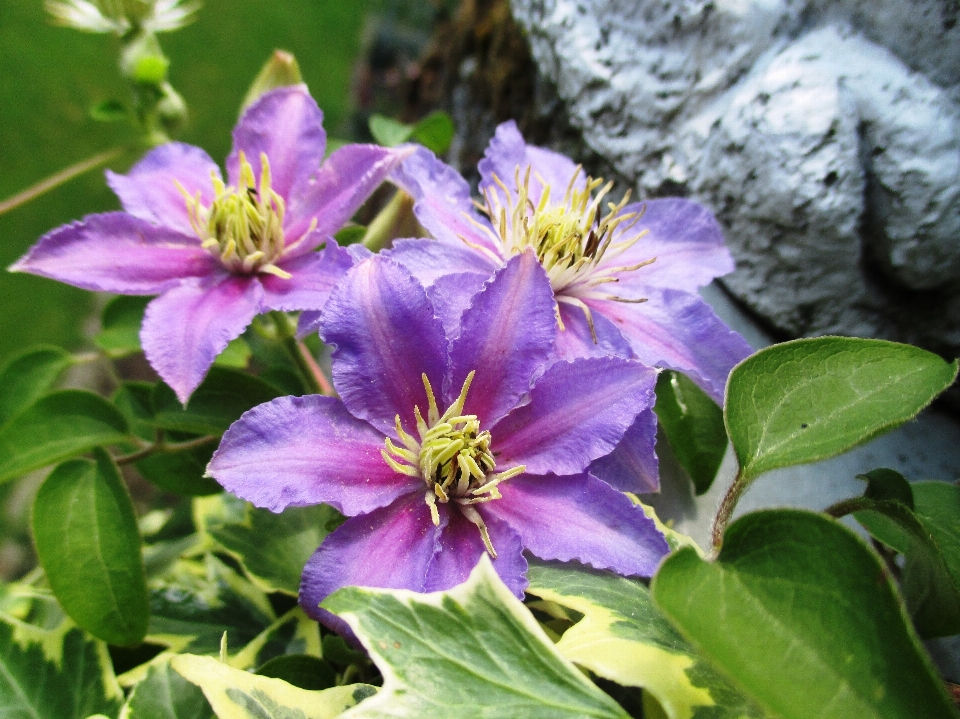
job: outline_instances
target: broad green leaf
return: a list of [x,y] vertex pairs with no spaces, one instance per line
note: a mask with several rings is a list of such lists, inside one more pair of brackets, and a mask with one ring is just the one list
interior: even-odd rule
[[316,691],[309,691],[298,688],[280,679],[254,675],[225,665],[212,658],[186,654],[175,657],[171,662],[173,668],[191,682],[200,687],[220,719],[332,719],[376,692],[375,688],[368,685],[357,684]]
[[909,482],[899,473],[891,469],[880,468],[857,476],[857,478],[866,481],[868,485],[863,497],[878,500],[890,500],[900,502],[910,510],[914,509],[913,493]]
[[369,119],[368,124],[371,133],[375,141],[379,144],[386,147],[393,147],[401,144],[409,140],[415,128],[411,125],[405,124],[379,114],[372,114]]
[[237,669],[248,669],[259,667],[268,662],[283,655],[310,655],[319,658],[322,654],[318,623],[306,616],[300,607],[295,607],[268,627],[239,651],[232,654],[226,662]]
[[306,507],[292,507],[279,514],[248,505],[243,522],[224,524],[210,530],[213,538],[242,564],[253,580],[268,592],[278,591],[297,596],[302,572],[307,561],[330,531],[327,527],[341,515],[328,505],[317,505]]
[[824,515],[796,510],[774,510],[748,514],[728,527],[717,562],[705,562],[687,548],[667,558],[653,580],[652,593],[656,603],[681,630],[688,640],[761,706],[782,719],[809,719],[812,708],[832,719],[955,719],[956,713],[909,623],[880,560],[848,529]]
[[32,404],[50,389],[59,376],[72,362],[70,355],[62,349],[52,346],[43,346],[28,350],[9,361],[0,372],[0,426],[4,425],[8,420],[20,411]]
[[44,632],[20,623],[0,620],[0,715],[6,719],[84,719],[97,713],[116,718],[122,702],[122,694],[114,676],[106,645],[85,635],[79,628],[65,626],[55,632]]
[[74,621],[89,632],[111,644],[134,645],[141,642],[147,631],[149,607],[136,518],[128,492],[116,466],[105,452],[97,449],[94,461],[79,458],[58,466],[47,478],[38,490],[33,509],[33,533],[38,556],[57,599]]
[[349,224],[337,232],[334,236],[338,244],[343,247],[360,242],[366,233],[367,229],[364,225]]
[[227,346],[215,359],[215,365],[220,366],[238,369],[247,369],[252,355],[252,352],[248,344],[242,337],[238,337],[230,342]]
[[905,561],[901,579],[901,588],[918,633],[925,638],[951,635],[960,632],[960,529],[960,487],[944,482],[919,482],[912,485],[912,497],[915,506],[912,512],[899,502],[879,501],[870,509],[856,512],[854,516],[874,537],[904,555]]
[[127,420],[131,431],[139,437],[147,441],[153,441],[156,437],[156,429],[153,423],[153,412],[151,399],[155,384],[146,382],[132,381],[122,383],[111,398],[112,403],[117,407]]
[[205,445],[191,450],[169,453],[157,453],[135,463],[137,469],[143,477],[155,485],[166,491],[185,496],[206,496],[222,492],[223,488],[216,480],[205,476],[206,468],[218,443],[213,441]]
[[120,715],[120,719],[211,719],[213,711],[200,689],[171,668],[168,659],[150,665],[145,678],[135,686]]
[[642,687],[656,698],[670,719],[735,719],[766,716],[740,693],[687,643],[654,606],[648,589],[640,582],[580,566],[534,561],[528,571],[529,593],[581,613],[583,618],[563,634],[556,647],[564,657],[604,678],[624,686]]
[[315,656],[300,654],[286,654],[271,659],[258,668],[256,674],[281,679],[292,685],[302,689],[313,690],[321,690],[335,686],[337,678],[334,668],[326,661]]
[[449,150],[455,133],[455,127],[451,117],[444,111],[434,111],[420,120],[413,126],[410,139],[423,145],[436,154],[442,156]]
[[66,390],[47,395],[12,418],[0,431],[0,483],[87,451],[97,446],[115,444],[127,438],[127,422],[121,413],[111,404],[93,393],[76,390]]
[[833,337],[790,341],[761,350],[736,366],[730,374],[726,391],[725,422],[741,468],[741,479],[748,482],[768,470],[825,459],[839,454],[909,420],[952,383],[957,375],[958,363],[947,363],[935,354],[911,346],[880,340]]
[[691,478],[697,495],[703,494],[710,488],[719,468],[727,446],[727,439],[722,410],[713,400],[683,374],[671,371],[662,371],[657,381],[655,410],[661,426],[678,461]]
[[597,717],[626,718],[625,712],[556,651],[555,647],[526,608],[507,590],[485,554],[466,582],[446,592],[423,594],[408,591],[346,587],[329,596],[321,605],[347,622],[370,654],[385,679],[382,691],[350,714],[354,719],[388,717],[445,718],[462,715],[467,707],[473,716],[495,718],[555,719]]
[[121,358],[141,351],[141,347],[139,334],[146,306],[153,298],[141,296],[118,296],[108,302],[101,315],[101,330],[93,339],[95,344],[111,358]]
[[192,395],[187,407],[183,408],[172,389],[162,383],[157,385],[152,398],[156,425],[162,428],[200,434],[221,434],[246,411],[253,407],[278,397],[279,393],[273,386],[257,378],[235,369],[213,366],[204,381]]
[[227,632],[229,648],[242,648],[255,639],[277,619],[266,595],[246,579],[212,555],[207,555],[201,560],[182,560],[165,576],[150,582],[150,624],[147,640],[170,648],[175,651],[219,655],[221,638]]

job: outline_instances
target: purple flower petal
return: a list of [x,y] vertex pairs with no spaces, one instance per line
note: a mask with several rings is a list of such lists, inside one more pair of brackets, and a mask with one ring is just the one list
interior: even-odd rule
[[557,362],[550,366],[532,389],[530,403],[516,409],[491,429],[492,447],[497,459],[498,468],[525,465],[529,474],[575,474],[583,471],[592,461],[613,451],[638,414],[652,405],[657,372],[635,361],[609,357],[579,359],[572,362]]
[[237,186],[239,174],[239,152],[243,151],[259,183],[261,168],[260,153],[265,153],[269,159],[273,189],[282,197],[288,200],[295,197],[308,180],[320,168],[326,145],[326,135],[322,125],[323,115],[304,84],[275,89],[263,95],[245,111],[233,133],[233,149],[227,160],[227,168],[230,184]]
[[588,301],[595,314],[602,314],[614,322],[629,341],[636,355],[644,364],[678,370],[684,372],[722,406],[726,380],[732,367],[752,353],[752,349],[740,335],[728,328],[705,301],[697,295],[677,290],[651,288],[647,290],[648,302],[637,304],[608,301]]
[[280,268],[292,274],[288,280],[274,275],[260,274],[260,280],[264,289],[263,305],[265,309],[287,311],[310,310],[322,310],[334,286],[349,270],[355,264],[352,256],[344,249],[339,247],[331,237],[324,250],[306,255],[291,261],[281,261]]
[[583,309],[558,301],[562,321],[565,329],[557,332],[555,347],[555,352],[560,359],[571,360],[581,357],[615,356],[629,358],[634,356],[629,343],[614,324],[598,313],[593,313],[592,317],[596,338],[595,342]]
[[419,487],[419,481],[393,471],[381,457],[385,437],[367,423],[352,416],[339,400],[318,395],[282,397],[251,409],[229,428],[208,467],[208,472],[228,490],[260,507],[279,513],[288,506],[306,506],[324,502],[351,516],[382,507]]
[[385,251],[384,255],[407,268],[423,286],[428,287],[441,278],[449,275],[470,272],[483,275],[485,279],[492,275],[502,263],[494,260],[486,254],[481,253],[461,242],[457,244],[427,239],[402,239],[394,241],[392,249]]
[[125,213],[115,212],[88,216],[84,220],[59,227],[41,238],[26,255],[10,267],[11,271],[25,272],[61,281],[84,289],[125,294],[156,294],[176,285],[184,278],[212,275],[220,265],[200,244],[198,240],[164,227],[159,227]]
[[462,315],[460,335],[451,345],[451,380],[448,392],[448,402],[453,402],[459,394],[465,379],[471,371],[476,371],[465,405],[464,413],[477,415],[483,427],[492,427],[512,409],[529,393],[532,379],[551,354],[556,333],[555,304],[549,279],[533,252],[528,251],[511,259],[474,298],[471,306]]
[[[550,187],[551,204],[560,204],[578,166],[562,154],[526,144],[514,121],[510,120],[499,125],[478,166],[482,179],[480,185],[481,193],[489,190],[502,194],[502,190],[494,180],[494,175],[515,193],[517,185],[516,179],[518,175],[522,183],[528,167],[530,167],[530,199],[535,206],[539,201],[544,187],[542,180]],[[575,187],[581,189],[585,186],[586,176],[580,170]]]
[[487,249],[492,260],[503,255],[498,242],[477,227],[477,223],[489,226],[488,221],[477,213],[473,205],[469,186],[456,170],[437,159],[433,153],[421,146],[393,173],[391,180],[411,195],[415,201],[414,212],[421,225],[437,240],[455,245],[464,245],[463,239]]
[[320,602],[339,588],[346,586],[363,586],[393,589],[405,589],[422,592],[430,562],[439,548],[439,537],[443,528],[433,526],[430,512],[420,491],[400,499],[387,507],[349,519],[324,540],[305,566],[300,587],[300,605],[308,615],[321,621],[329,620],[329,614],[317,608]]
[[385,258],[376,256],[354,267],[337,286],[327,303],[321,319],[321,334],[325,342],[336,345],[333,355],[333,375],[334,385],[352,414],[369,422],[386,434],[395,436],[394,417],[399,414],[407,431],[415,431],[414,405],[426,415],[428,402],[421,376],[426,373],[438,398],[442,392],[446,362],[446,339],[441,321],[436,315],[423,287],[401,266]]
[[642,287],[649,286],[695,291],[715,278],[733,271],[734,263],[731,255],[724,243],[721,228],[711,212],[698,203],[680,198],[664,198],[629,205],[623,209],[623,213],[643,211],[642,218],[632,227],[626,230],[622,224],[615,237],[625,239],[644,230],[650,231],[626,252],[603,263],[600,268],[612,266],[629,266],[655,257],[656,261],[651,265],[619,275],[619,281],[612,293],[627,297],[643,296]]
[[460,334],[460,321],[463,314],[475,296],[481,289],[490,276],[486,274],[468,272],[446,275],[439,278],[425,290],[437,314],[441,320],[448,339],[452,339]]
[[561,477],[521,475],[500,485],[502,498],[484,505],[485,515],[493,514],[504,520],[518,532],[525,547],[539,558],[565,561],[576,560],[600,569],[609,569],[624,575],[652,576],[661,560],[669,551],[669,547],[653,521],[645,516],[641,507],[633,504],[629,498],[588,474]]
[[[440,535],[440,549],[434,556],[429,566],[423,591],[430,592],[446,590],[464,582],[475,567],[486,550],[478,527],[464,517],[455,506],[448,505],[446,509],[447,523]],[[506,523],[494,516],[486,514],[480,509],[497,557],[492,562],[494,568],[507,586],[517,597],[522,598],[528,583],[525,577],[528,565],[523,555],[523,547],[519,535]]]
[[[285,223],[285,231],[288,243],[297,241],[308,229],[313,219],[317,220],[316,232],[324,238],[340,230],[387,177],[412,151],[408,148],[386,148],[374,145],[352,144],[338,149],[325,161],[315,176],[296,188],[296,194],[291,198]],[[295,253],[300,254],[312,250],[307,241],[296,247]]]
[[653,409],[647,409],[640,413],[613,452],[594,461],[589,468],[590,473],[620,491],[636,493],[649,493],[659,491],[660,486],[659,481],[658,460],[655,450],[657,434],[657,419]]
[[213,199],[213,186],[212,177],[221,178],[220,169],[203,149],[183,143],[167,143],[152,150],[125,175],[106,170],[106,177],[108,184],[120,200],[126,212],[156,225],[171,228],[191,237],[197,235],[190,221],[185,198],[178,187],[178,183],[192,198],[199,192],[203,206],[209,206]]
[[141,343],[148,361],[184,404],[203,379],[216,357],[230,341],[239,336],[260,311],[263,291],[260,283],[254,278],[227,275],[217,280],[184,283],[153,300],[147,307],[140,333]]

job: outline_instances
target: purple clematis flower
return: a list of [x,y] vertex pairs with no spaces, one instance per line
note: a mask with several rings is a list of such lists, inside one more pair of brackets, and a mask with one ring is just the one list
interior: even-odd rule
[[[217,356],[231,340],[239,336],[257,314],[271,310],[290,311],[322,308],[335,282],[354,264],[354,254],[337,246],[332,237],[410,151],[352,144],[336,151],[324,162],[326,140],[321,112],[303,84],[268,92],[246,111],[233,132],[234,147],[227,161],[228,184],[223,183],[219,168],[202,149],[179,143],[168,143],[149,152],[126,176],[107,172],[108,181],[126,211],[94,215],[50,232],[10,269],[45,276],[93,291],[159,296],[148,305],[141,330],[142,347],[152,366],[185,404]],[[313,252],[325,242],[323,252]]]
[[250,410],[228,430],[207,471],[233,493],[269,510],[327,502],[351,518],[326,539],[304,569],[300,593],[301,606],[312,616],[342,629],[335,618],[317,607],[321,600],[341,586],[359,585],[433,592],[462,583],[485,551],[505,583],[519,596],[526,586],[524,548],[541,558],[579,561],[627,575],[650,576],[669,548],[652,521],[626,496],[586,472],[591,463],[612,451],[639,413],[652,404],[656,371],[633,359],[597,357],[549,363],[557,331],[554,299],[547,274],[530,250],[510,259],[478,292],[453,328],[444,326],[423,286],[403,267],[379,255],[355,266],[333,292],[320,322],[323,339],[336,347],[333,357],[334,383],[343,401],[317,395],[280,398]]
[[[525,143],[514,122],[501,123],[480,164],[482,202],[473,202],[466,180],[423,148],[412,154],[390,178],[413,196],[417,218],[435,240],[397,240],[388,255],[409,269],[432,292],[452,296],[453,313],[467,303],[471,292],[510,258],[531,249],[547,273],[558,306],[557,356],[564,358],[605,355],[637,358],[647,365],[683,371],[720,404],[729,370],[753,351],[740,335],[729,329],[695,291],[715,278],[735,269],[717,222],[708,210],[694,202],[676,197],[629,204],[629,194],[617,203],[603,204],[613,185],[586,176],[582,168],[563,155]],[[649,492],[659,489],[657,460],[654,451],[656,420],[652,410],[641,414],[615,453],[590,470],[624,491]]]

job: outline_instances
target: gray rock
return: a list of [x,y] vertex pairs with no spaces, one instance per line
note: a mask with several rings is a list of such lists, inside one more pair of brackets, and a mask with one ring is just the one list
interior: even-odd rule
[[724,225],[739,268],[723,281],[733,294],[777,330],[792,336],[831,333],[886,337],[918,344],[946,353],[960,353],[960,28],[956,27],[957,4],[949,0],[878,1],[828,0],[513,0],[513,14],[527,30],[538,69],[554,85],[585,145],[635,184],[641,195],[690,194],[713,208]]

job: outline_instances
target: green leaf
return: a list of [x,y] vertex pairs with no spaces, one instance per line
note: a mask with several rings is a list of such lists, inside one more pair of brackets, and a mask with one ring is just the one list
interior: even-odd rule
[[339,517],[339,513],[325,504],[306,507],[292,507],[279,514],[249,505],[242,523],[224,524],[210,530],[211,534],[218,543],[239,561],[250,576],[263,590],[270,592],[278,591],[297,596],[303,567],[329,532],[328,525]]
[[449,149],[455,133],[455,127],[451,118],[445,111],[434,111],[415,124],[410,135],[410,139],[423,145],[433,152],[438,155],[444,155]]
[[368,124],[371,134],[377,143],[386,147],[393,147],[408,141],[413,133],[414,127],[397,121],[379,114],[372,114],[369,119]]
[[625,712],[558,653],[531,614],[502,583],[485,554],[466,582],[446,592],[423,594],[401,590],[386,590],[351,587],[340,589],[324,601],[321,606],[346,620],[384,676],[383,690],[351,714],[355,718],[393,717],[444,718],[460,715],[468,706],[473,716],[536,719],[603,717],[626,718]]
[[91,106],[88,112],[91,118],[99,122],[109,123],[123,121],[129,118],[129,112],[125,105],[120,101],[113,99],[109,99],[97,103]]
[[171,662],[172,667],[188,680],[200,686],[219,719],[332,719],[376,692],[375,688],[368,685],[357,684],[316,691],[305,691],[280,679],[254,675],[225,665],[210,657],[187,655],[176,656]]
[[307,616],[300,607],[295,607],[268,627],[239,651],[229,657],[228,664],[239,669],[248,669],[260,666],[282,655],[293,654],[320,657],[322,653],[318,623]]
[[146,305],[154,298],[141,296],[117,296],[107,303],[101,315],[101,330],[93,339],[95,344],[111,358],[121,358],[141,351],[139,334]]
[[248,367],[252,354],[250,347],[243,337],[238,337],[230,342],[227,346],[215,359],[215,365],[225,367],[229,367],[237,369],[245,369]]
[[701,495],[709,489],[718,471],[727,446],[727,439],[722,410],[713,400],[683,374],[670,371],[662,371],[657,382],[655,411],[676,458],[691,478],[697,495]]
[[366,233],[367,229],[364,225],[349,224],[337,232],[334,236],[338,244],[343,247],[360,242]]
[[855,513],[855,518],[877,539],[904,555],[905,559],[901,581],[901,588],[918,633],[925,638],[951,635],[960,632],[960,524],[960,487],[944,482],[921,482],[913,484],[911,498],[915,504],[914,512],[899,502],[874,500],[872,507]]
[[31,349],[15,357],[0,370],[0,428],[15,414],[32,404],[50,389],[59,376],[72,362],[70,354],[57,347],[45,346]]
[[128,381],[122,383],[111,398],[112,402],[126,418],[132,432],[142,439],[152,442],[156,437],[156,430],[153,424],[153,411],[151,399],[155,384],[137,381]]
[[219,655],[221,637],[227,632],[229,647],[245,647],[278,619],[264,593],[213,555],[206,555],[201,561],[182,560],[165,576],[150,582],[150,624],[147,640],[170,648],[175,651]]
[[114,444],[127,439],[127,421],[116,408],[98,395],[78,390],[66,390],[47,395],[12,418],[0,431],[0,483],[89,450],[97,446]]
[[599,676],[624,686],[642,687],[656,697],[670,719],[736,719],[766,716],[740,693],[689,645],[654,606],[648,589],[640,582],[576,565],[534,561],[528,571],[529,593],[579,612],[584,617],[563,634],[555,647],[564,657]]
[[123,710],[120,719],[211,719],[213,711],[201,690],[170,667],[169,660],[150,664],[146,677],[135,686]]
[[137,469],[144,478],[164,490],[183,496],[206,496],[223,492],[223,487],[215,480],[205,476],[206,468],[218,444],[214,441],[192,450],[168,453],[157,453],[135,463]]
[[875,500],[888,500],[900,502],[910,510],[914,509],[913,493],[909,483],[900,473],[889,469],[881,468],[856,476],[869,483],[863,496]]
[[84,634],[80,629],[66,625],[55,631],[46,632],[17,622],[0,620],[0,715],[7,719],[84,719],[96,713],[116,717],[122,702],[122,693],[115,679],[106,646]]
[[809,719],[812,708],[833,719],[937,719],[957,716],[945,691],[907,620],[893,587],[879,560],[853,533],[834,520],[818,514],[795,510],[772,510],[747,515],[728,527],[717,562],[705,562],[688,548],[667,558],[652,582],[654,600],[694,646],[764,708],[783,719]]
[[336,672],[329,663],[315,656],[299,654],[288,654],[275,657],[264,664],[255,673],[259,675],[281,679],[299,688],[309,690],[320,690],[336,686]]
[[225,367],[213,366],[204,381],[192,395],[186,408],[182,407],[173,390],[163,383],[157,385],[152,398],[155,424],[161,428],[199,434],[221,434],[246,411],[253,407],[278,397],[279,393],[273,386],[257,378],[237,370]]
[[94,461],[79,459],[58,466],[47,478],[38,490],[33,509],[33,533],[38,556],[53,590],[63,608],[81,627],[109,643],[126,646],[140,644],[147,631],[149,610],[138,528],[131,500],[116,465],[105,452],[96,449]]
[[741,479],[746,482],[771,469],[827,459],[908,421],[954,381],[958,370],[957,362],[948,364],[935,354],[911,346],[880,340],[830,337],[791,341],[761,350],[736,366],[730,374],[726,390],[725,422],[741,468]]

